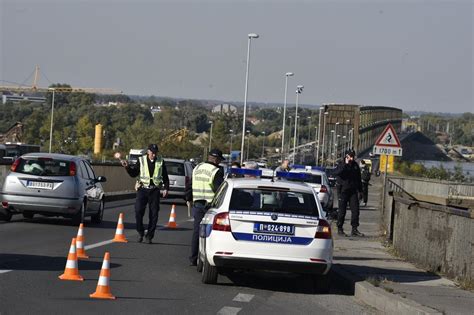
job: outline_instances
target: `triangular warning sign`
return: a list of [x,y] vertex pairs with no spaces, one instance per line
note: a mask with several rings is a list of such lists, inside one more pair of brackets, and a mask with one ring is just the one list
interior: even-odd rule
[[377,139],[375,143],[375,146],[399,147],[401,147],[401,144],[397,135],[392,125],[390,124],[389,123],[381,134]]

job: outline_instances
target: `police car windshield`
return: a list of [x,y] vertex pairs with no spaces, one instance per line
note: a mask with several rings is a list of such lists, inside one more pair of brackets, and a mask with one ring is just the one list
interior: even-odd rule
[[313,194],[309,193],[286,191],[277,191],[258,189],[247,189],[233,188],[229,210],[236,210],[265,211],[270,212],[318,216],[317,205]]

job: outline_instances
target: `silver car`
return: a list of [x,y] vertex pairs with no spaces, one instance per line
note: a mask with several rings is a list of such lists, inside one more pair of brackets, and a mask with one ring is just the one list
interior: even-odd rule
[[106,181],[106,177],[96,176],[89,162],[83,158],[69,155],[41,153],[28,153],[15,160],[11,167],[11,171],[6,178],[0,194],[0,198],[3,209],[7,214],[22,213],[25,218],[32,218],[36,213],[48,216],[61,216],[71,218],[76,222],[83,222],[86,216],[91,216],[92,223],[102,223],[104,208],[104,191],[100,183]]
[[166,167],[170,183],[169,192],[169,198],[181,198],[185,199],[186,195],[186,191],[191,190],[192,173],[194,166],[190,161],[186,161],[181,159],[177,159],[165,158],[164,163]]

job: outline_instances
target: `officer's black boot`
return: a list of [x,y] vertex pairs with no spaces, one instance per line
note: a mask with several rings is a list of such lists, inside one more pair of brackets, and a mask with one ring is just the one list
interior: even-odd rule
[[343,228],[338,228],[338,233],[336,233],[340,236],[347,236],[344,232]]
[[137,242],[141,243],[143,240],[143,235],[138,235],[137,238]]
[[351,236],[364,236],[364,234],[358,231],[359,230],[355,227],[352,228]]

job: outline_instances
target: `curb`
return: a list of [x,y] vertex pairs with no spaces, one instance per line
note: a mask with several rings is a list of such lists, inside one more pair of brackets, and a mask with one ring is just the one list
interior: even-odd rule
[[333,279],[342,285],[348,293],[353,294],[355,299],[380,311],[386,314],[418,314],[440,315],[444,313],[437,310],[420,304],[409,299],[400,297],[399,295],[390,293],[383,289],[375,286],[351,273],[339,264],[334,264],[331,269],[333,272]]

